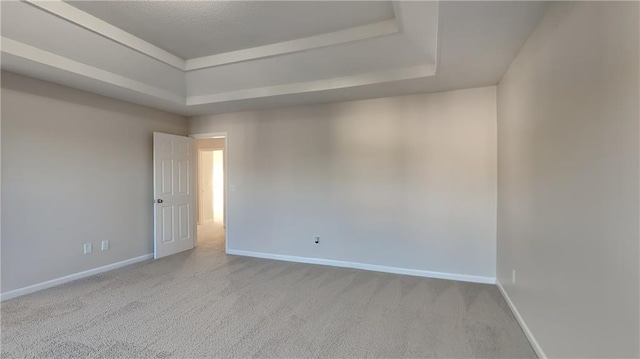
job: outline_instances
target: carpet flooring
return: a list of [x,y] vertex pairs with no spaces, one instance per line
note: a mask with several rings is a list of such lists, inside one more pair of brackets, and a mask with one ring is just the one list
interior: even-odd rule
[[349,269],[233,256],[224,254],[224,235],[221,228],[203,228],[196,249],[159,260],[152,260],[7,301],[1,304],[1,358],[249,358],[535,358],[535,354],[495,286],[406,276]]

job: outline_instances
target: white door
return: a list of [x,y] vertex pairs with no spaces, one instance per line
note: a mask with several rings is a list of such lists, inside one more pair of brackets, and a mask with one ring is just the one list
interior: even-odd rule
[[156,259],[193,248],[195,239],[195,219],[194,215],[195,201],[195,181],[194,140],[187,137],[154,132],[154,187],[155,205],[154,253]]

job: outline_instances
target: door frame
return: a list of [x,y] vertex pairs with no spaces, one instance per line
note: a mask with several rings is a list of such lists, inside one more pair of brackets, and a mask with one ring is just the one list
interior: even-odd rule
[[[223,137],[225,139],[224,144],[223,162],[224,192],[224,215],[223,222],[225,234],[225,252],[228,253],[230,240],[228,220],[229,216],[229,189],[228,158],[229,137],[227,132],[213,132],[209,133],[197,133],[189,134],[190,137],[196,140],[200,139],[215,138]],[[198,236],[196,224],[196,232],[195,245],[197,245],[197,240]],[[197,164],[196,177],[199,170],[199,158]],[[196,145],[196,152],[197,150],[197,143]]]

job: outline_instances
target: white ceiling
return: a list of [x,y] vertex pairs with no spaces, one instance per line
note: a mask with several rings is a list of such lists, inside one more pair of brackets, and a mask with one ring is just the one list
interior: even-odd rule
[[391,3],[387,1],[302,1],[298,2],[286,1],[254,2],[236,1],[194,1],[185,6],[184,1],[70,1],[69,4],[184,59],[189,59],[291,40],[377,22],[395,18]]
[[2,69],[186,115],[194,115],[428,92],[492,85],[497,83],[545,10],[544,2],[513,2],[267,2],[81,2],[71,6],[61,1],[27,2],[2,2]]

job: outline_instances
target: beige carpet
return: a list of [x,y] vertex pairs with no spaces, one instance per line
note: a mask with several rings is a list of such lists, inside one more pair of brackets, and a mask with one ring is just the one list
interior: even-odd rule
[[275,358],[391,358],[400,357],[423,358],[431,357],[448,358],[531,358],[535,355],[495,286],[405,276],[331,267],[231,256],[225,254],[222,228],[203,228],[197,249],[167,258],[142,263],[5,302],[1,306],[1,358],[25,357],[40,358],[191,358],[213,357],[228,358],[264,357]]

